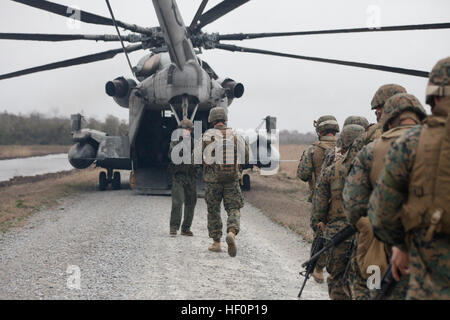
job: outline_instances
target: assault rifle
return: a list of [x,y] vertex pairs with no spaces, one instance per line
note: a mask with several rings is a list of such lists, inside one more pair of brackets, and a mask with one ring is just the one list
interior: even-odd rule
[[[317,263],[317,259],[310,263],[306,266],[305,271],[304,271],[299,274],[305,277],[301,288],[298,295],[298,298],[300,298],[303,290],[307,281],[310,277],[314,270]],[[324,239],[322,236],[320,229],[319,228],[319,232],[317,240],[312,250],[311,255],[312,256],[322,249],[322,248],[324,244]]]
[[302,267],[305,267],[309,265],[313,262],[317,260],[323,253],[333,247],[335,247],[349,238],[357,232],[357,230],[351,226],[349,225],[341,230],[334,236],[330,240],[327,245],[323,246],[318,252],[312,255],[310,259],[302,264]]
[[375,296],[374,300],[382,300],[386,297],[389,296],[397,283],[397,282],[393,277],[391,268],[393,267],[390,263],[382,277],[380,287],[381,287],[379,293]]
[[349,248],[346,256],[347,262],[346,267],[341,279],[340,278],[340,283],[341,285],[345,285],[346,280],[351,267],[351,265],[352,259],[351,261],[354,246],[355,244],[355,239],[353,239]]

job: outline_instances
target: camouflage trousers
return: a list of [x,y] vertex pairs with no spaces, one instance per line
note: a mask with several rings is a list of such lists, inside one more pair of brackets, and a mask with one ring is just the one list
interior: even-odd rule
[[332,248],[328,255],[327,263],[326,268],[329,275],[327,278],[328,290],[329,295],[330,299],[335,300],[351,300],[351,292],[348,277],[344,279],[343,278],[349,259],[349,253],[351,246],[351,241],[345,241],[336,247]]
[[438,300],[436,299],[450,300],[450,255],[449,250],[450,242],[448,234],[436,233],[431,241],[425,241],[427,228],[410,231],[407,236],[409,249],[410,273],[409,286],[406,299],[418,299],[422,300],[429,299]]
[[353,249],[351,260],[351,267],[349,275],[349,279],[352,297],[353,300],[368,300],[372,299],[371,292],[367,286],[367,280],[361,275],[359,266],[358,265],[356,257],[356,251],[357,245],[355,245]]
[[177,230],[180,228],[182,213],[183,202],[184,204],[184,218],[181,227],[182,232],[190,230],[193,220],[195,207],[197,200],[197,190],[195,177],[189,177],[183,173],[175,173],[172,182],[172,206],[170,222],[170,228]]
[[230,183],[206,183],[205,198],[208,212],[207,219],[209,237],[215,240],[220,240],[222,233],[221,205],[222,199],[228,216],[227,223],[227,233],[230,229],[234,229],[237,234],[240,228],[240,210],[243,206],[243,198],[238,180]]

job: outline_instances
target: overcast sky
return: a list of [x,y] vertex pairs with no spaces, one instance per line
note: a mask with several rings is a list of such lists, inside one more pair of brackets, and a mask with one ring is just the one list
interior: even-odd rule
[[[230,109],[230,126],[237,128],[256,127],[265,115],[277,116],[279,129],[295,129],[301,132],[313,131],[312,121],[324,114],[334,114],[341,124],[348,115],[364,115],[373,123],[376,119],[370,108],[370,101],[378,86],[388,83],[401,84],[424,103],[424,94],[427,80],[423,78],[321,63],[244,53],[233,53],[210,49],[201,55],[221,77],[227,76],[245,84],[244,96],[234,101]],[[222,33],[296,31],[356,27],[366,27],[372,6],[379,7],[381,26],[446,22],[450,22],[450,0],[318,0],[314,1],[292,0],[253,0],[204,28],[205,32],[218,32]],[[63,116],[82,111],[85,115],[102,118],[109,113],[127,120],[128,110],[120,107],[104,93],[104,84],[119,75],[132,76],[123,54],[119,54],[114,59],[19,77],[0,81],[0,111],[28,113],[34,111]],[[290,37],[233,42],[239,45],[297,54],[394,66],[429,71],[438,60],[450,55],[450,30],[416,31]],[[110,43],[79,41],[54,43],[46,42],[0,40],[0,74],[119,47],[120,43]],[[115,28],[83,23],[79,29],[71,30],[65,18],[7,0],[1,0],[0,21],[0,32],[62,33],[115,34]],[[151,0],[110,0],[117,19],[143,26],[157,26],[158,23]],[[105,0],[54,0],[58,3],[77,6],[84,10],[109,17]],[[178,0],[178,4],[186,25],[189,24],[202,0]],[[131,53],[131,62],[136,64],[144,51]],[[221,1],[211,0],[207,9]]]

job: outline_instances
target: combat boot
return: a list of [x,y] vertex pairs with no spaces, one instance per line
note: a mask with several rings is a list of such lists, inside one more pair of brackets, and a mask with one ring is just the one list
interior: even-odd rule
[[213,244],[211,244],[208,248],[208,250],[215,252],[222,252],[220,240],[214,240]]
[[226,241],[228,245],[228,253],[231,257],[235,257],[237,252],[237,250],[235,238],[236,232],[233,230],[235,229],[230,229],[226,237]]
[[313,273],[312,272],[312,276],[317,283],[323,283],[324,281],[323,269],[316,266]]

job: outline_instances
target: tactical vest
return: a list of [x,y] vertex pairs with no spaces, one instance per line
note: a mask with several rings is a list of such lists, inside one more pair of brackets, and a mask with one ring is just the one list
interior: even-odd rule
[[371,142],[379,138],[382,134],[382,125],[380,122],[369,127],[367,131],[364,136],[364,145],[366,145]]
[[410,180],[408,188],[408,198],[402,209],[402,221],[406,232],[416,228],[428,228],[427,241],[431,240],[434,232],[448,234],[450,233],[450,120],[450,116],[446,117],[430,116],[425,120],[420,136],[418,146],[416,150],[416,156],[410,176]]
[[384,159],[393,142],[394,142],[408,130],[415,125],[403,125],[391,129],[383,133],[380,138],[375,141],[375,145],[373,151],[373,159],[372,166],[370,172],[370,180],[372,188],[373,189],[378,178],[381,172],[384,167]]
[[313,153],[312,162],[314,167],[313,180],[313,184],[315,187],[315,183],[320,175],[322,164],[324,160],[325,151],[328,149],[334,148],[336,144],[337,140],[337,137],[333,136],[324,136],[320,138],[320,141],[317,141],[313,144],[315,148]]
[[331,195],[330,204],[328,215],[328,222],[343,218],[346,218],[344,211],[342,193],[344,188],[345,180],[347,174],[347,170],[343,164],[344,158],[335,161],[334,174],[330,182],[330,191]]
[[[215,151],[223,152],[220,158],[218,163],[206,165],[209,178],[207,182],[219,182],[223,183],[232,182],[238,180],[240,172],[237,158],[238,148],[238,142],[237,137],[230,128],[222,127],[215,127],[216,130],[220,130],[222,136],[221,137],[220,145],[213,151],[212,156],[216,158]],[[207,139],[205,142],[206,145],[213,143],[216,136],[213,135],[211,139]]]

